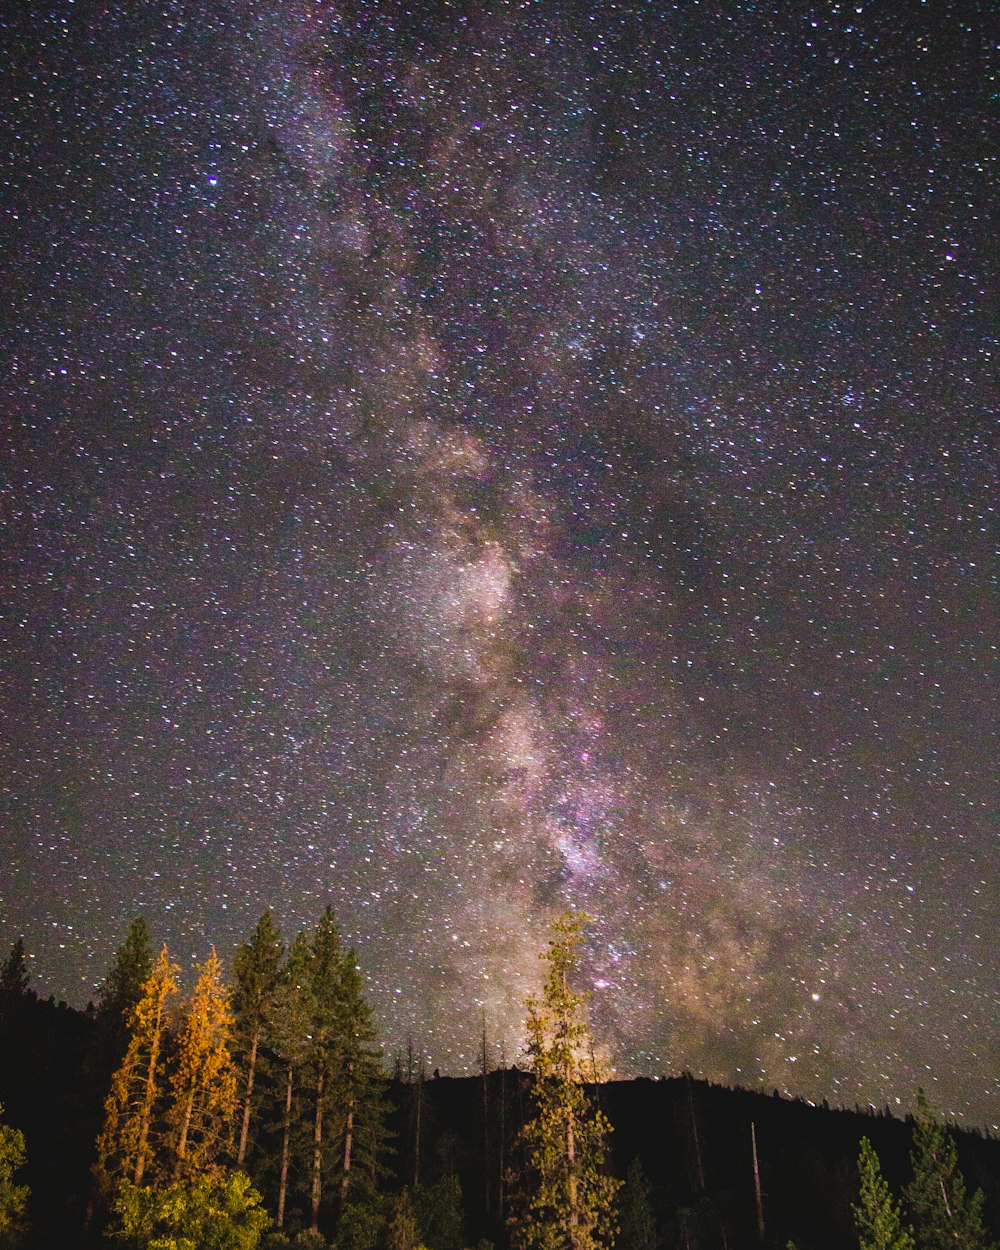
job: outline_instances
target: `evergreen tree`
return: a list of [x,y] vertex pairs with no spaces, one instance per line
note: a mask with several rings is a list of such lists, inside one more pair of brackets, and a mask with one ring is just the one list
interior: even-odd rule
[[[0,1118],[0,1250],[7,1250],[17,1245],[26,1227],[29,1191],[27,1186],[16,1183],[15,1175],[25,1163],[25,1140],[22,1132],[4,1124]],[[0,1103],[0,1117],[3,1113],[3,1107]]]
[[212,1170],[231,1137],[236,1100],[236,1075],[231,1053],[233,1021],[228,991],[222,980],[220,962],[214,950],[199,970],[199,975],[178,1035],[175,1063],[171,1079],[167,1121],[174,1180],[196,1177]]
[[5,1014],[5,1010],[28,996],[30,979],[26,963],[25,943],[23,937],[19,937],[12,945],[10,952],[0,968],[0,1018]]
[[582,1017],[584,999],[570,987],[569,978],[575,967],[576,951],[582,940],[582,919],[568,914],[555,924],[553,937],[543,957],[549,968],[540,999],[533,996],[528,999],[528,1047],[535,1078],[533,1093],[535,1114],[522,1131],[528,1166],[528,1189],[523,1217],[514,1224],[514,1238],[520,1250],[593,1250],[611,1244],[614,1236],[614,1200],[620,1183],[604,1173],[605,1140],[611,1129],[604,1115],[590,1107],[583,1085],[583,1065],[587,1062],[588,1032]]
[[326,907],[309,944],[309,971],[308,992],[305,999],[309,1016],[308,1042],[305,1059],[313,1093],[313,1113],[310,1176],[310,1229],[317,1233],[323,1186],[324,1156],[328,1144],[329,1130],[325,1117],[330,1105],[330,1090],[343,1024],[342,989],[343,954],[339,932],[334,922],[332,908]]
[[96,1173],[100,1189],[108,1191],[125,1178],[139,1186],[152,1162],[154,1118],[164,1079],[164,1042],[167,1029],[167,1003],[177,991],[177,966],[171,963],[165,945],[143,987],[142,994],[132,1014],[130,1037],[124,1058],[114,1077],[105,1106],[104,1126],[98,1139]]
[[144,918],[138,917],[132,921],[124,943],[118,948],[114,961],[99,991],[95,1019],[95,1041],[103,1060],[111,1065],[112,1070],[119,1065],[128,1045],[130,1022],[152,969],[152,961],[148,929]]
[[652,1199],[652,1188],[637,1156],[631,1164],[619,1196],[619,1234],[617,1240],[618,1250],[655,1250],[658,1243]]
[[295,1107],[295,1094],[310,1046],[310,1031],[312,1026],[311,953],[308,935],[300,932],[292,942],[285,966],[280,975],[267,1028],[267,1043],[273,1052],[280,1075],[278,1083],[280,1104],[281,1150],[278,1168],[278,1189],[276,1223],[280,1230],[284,1225],[292,1158],[293,1138],[296,1126]]
[[919,1090],[917,1115],[914,1120],[912,1162],[914,1177],[903,1194],[913,1219],[917,1250],[994,1250],[993,1244],[988,1238],[982,1220],[983,1193],[979,1191],[967,1199],[964,1179],[959,1169],[955,1144],[945,1126],[930,1107],[923,1090]]
[[242,1093],[242,1110],[236,1160],[238,1166],[242,1166],[247,1152],[259,1048],[272,1012],[284,950],[280,935],[269,912],[264,912],[249,941],[240,946],[234,959],[234,982],[233,1005],[236,1036],[241,1053],[243,1070]]
[[385,1081],[381,1066],[382,1052],[377,1048],[371,1010],[364,998],[361,974],[356,962],[356,952],[352,949],[347,952],[342,964],[340,995],[340,1026],[332,1085],[337,1115],[335,1172],[339,1172],[340,1209],[346,1205],[353,1179],[362,1174],[366,1183],[374,1183],[378,1172],[380,1157],[386,1148],[386,1122]]
[[861,1141],[858,1168],[860,1180],[860,1199],[853,1209],[861,1250],[914,1250],[914,1243],[911,1230],[903,1222],[899,1204],[893,1200],[890,1190],[881,1173],[879,1159],[868,1138],[864,1136]]

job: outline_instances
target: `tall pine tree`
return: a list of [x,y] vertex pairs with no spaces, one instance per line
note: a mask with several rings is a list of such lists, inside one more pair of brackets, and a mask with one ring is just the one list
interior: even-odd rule
[[284,950],[280,935],[268,910],[263,914],[249,940],[239,947],[234,958],[234,981],[233,1004],[236,1042],[239,1050],[242,1070],[241,1111],[236,1160],[238,1166],[243,1167],[247,1152],[260,1045],[273,1010]]
[[114,1076],[105,1107],[104,1126],[98,1139],[96,1173],[99,1187],[107,1192],[124,1179],[140,1186],[153,1160],[154,1119],[164,1080],[164,1044],[167,1028],[167,1004],[177,990],[177,966],[172,963],[164,946],[143,987],[142,994],[132,1014],[129,1042],[122,1062]]
[[228,990],[222,979],[220,962],[214,950],[200,968],[195,988],[187,1006],[178,1036],[166,1119],[169,1135],[170,1170],[174,1180],[198,1177],[211,1171],[230,1141],[236,1102],[236,1075],[231,1052],[233,1021]]
[[95,1041],[104,1060],[116,1068],[123,1057],[128,1043],[132,1015],[142,995],[144,986],[152,970],[152,958],[147,924],[143,917],[136,917],[131,923],[124,943],[119,947],[107,976],[99,991],[95,1017]]
[[588,1058],[588,1032],[583,1017],[584,998],[569,985],[582,937],[583,918],[568,914],[554,925],[553,937],[544,956],[548,969],[541,996],[528,998],[528,1049],[535,1078],[533,1090],[534,1115],[521,1132],[527,1161],[525,1204],[521,1217],[514,1222],[513,1235],[519,1250],[596,1250],[613,1244],[615,1195],[621,1183],[605,1173],[606,1139],[612,1129],[603,1114],[590,1106],[583,1084]]
[[882,1175],[878,1157],[867,1137],[862,1137],[858,1165],[860,1184],[859,1203],[852,1208],[859,1236],[860,1250],[914,1250],[912,1231],[903,1222],[899,1204],[893,1200],[890,1190]]
[[994,1244],[988,1239],[982,1218],[983,1194],[979,1190],[969,1199],[966,1194],[965,1182],[959,1167],[954,1140],[928,1102],[923,1090],[919,1090],[917,1114],[914,1121],[912,1161],[914,1176],[903,1195],[913,1218],[917,1250],[994,1250]]

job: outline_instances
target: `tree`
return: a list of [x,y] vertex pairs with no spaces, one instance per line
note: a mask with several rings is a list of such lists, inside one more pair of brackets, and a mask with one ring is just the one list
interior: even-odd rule
[[236,1157],[237,1166],[242,1166],[246,1157],[259,1047],[272,1011],[284,950],[280,935],[268,911],[262,915],[249,941],[240,946],[234,959],[234,982],[233,1005],[236,1037],[243,1056],[244,1067],[241,1122]]
[[288,1192],[293,1132],[293,1101],[296,1077],[304,1062],[309,1048],[312,1011],[311,1006],[311,953],[307,934],[300,932],[292,942],[286,964],[280,975],[268,1023],[267,1038],[282,1072],[281,1153],[279,1172],[276,1224],[279,1229],[283,1227]]
[[386,1141],[385,1123],[387,1112],[384,1096],[385,1081],[381,1066],[382,1052],[377,1048],[371,1010],[364,998],[362,977],[352,948],[347,952],[342,964],[340,993],[341,1029],[337,1044],[332,1090],[337,1110],[336,1132],[337,1150],[335,1169],[340,1175],[340,1209],[346,1205],[353,1178],[360,1174],[374,1183]]
[[524,1214],[514,1225],[515,1243],[524,1250],[591,1250],[611,1244],[614,1234],[614,1201],[620,1183],[605,1173],[605,1140],[612,1128],[602,1113],[591,1108],[583,1085],[583,1065],[587,1061],[588,1031],[582,1017],[584,999],[569,986],[585,919],[569,913],[553,926],[553,937],[542,957],[549,967],[540,999],[532,995],[527,1002],[528,1049],[534,1073],[533,1101],[535,1114],[521,1132],[527,1160],[527,1192]]
[[19,937],[12,945],[10,952],[0,968],[0,1017],[5,1013],[5,1009],[28,996],[30,979],[26,964],[25,944],[23,937]]
[[[29,1191],[27,1186],[15,1183],[15,1174],[25,1163],[25,1140],[22,1132],[4,1124],[0,1118],[0,1248],[15,1247],[26,1227],[27,1208]],[[0,1117],[4,1108],[0,1103]]]
[[130,1037],[124,1058],[114,1077],[106,1103],[104,1125],[97,1144],[96,1173],[100,1189],[107,1191],[125,1179],[140,1187],[152,1160],[152,1135],[155,1110],[163,1087],[164,1071],[163,1053],[167,1022],[166,1012],[168,1000],[177,992],[177,966],[171,963],[165,945],[143,987],[142,994],[132,1014]]
[[917,1250],[993,1250],[982,1221],[983,1193],[979,1191],[967,1199],[964,1179],[959,1169],[955,1144],[945,1126],[930,1107],[923,1090],[919,1090],[917,1115],[914,1120],[912,1162],[914,1177],[903,1194],[913,1218]]
[[125,1180],[114,1204],[119,1223],[118,1238],[142,1250],[254,1250],[271,1219],[260,1206],[261,1198],[244,1173],[236,1172],[227,1174],[205,1174],[193,1179],[173,1182],[161,1188],[134,1185]]
[[860,1202],[852,1207],[859,1236],[860,1250],[914,1250],[912,1231],[903,1221],[899,1204],[893,1200],[888,1186],[882,1175],[878,1157],[867,1137],[862,1137],[858,1162],[860,1182]]
[[95,1032],[101,1055],[113,1070],[120,1063],[128,1044],[130,1022],[152,969],[152,961],[148,929],[145,919],[137,916],[131,923],[125,941],[118,949],[113,963],[99,991],[95,1019]]
[[200,1176],[211,1169],[229,1142],[236,1102],[236,1075],[231,1053],[233,1021],[228,990],[222,980],[220,962],[214,950],[199,970],[199,975],[178,1036],[175,1064],[170,1083],[170,1096],[167,1117],[174,1180]]
[[637,1156],[631,1164],[619,1197],[619,1234],[617,1240],[618,1250],[655,1250],[658,1243],[652,1199],[652,1188]]

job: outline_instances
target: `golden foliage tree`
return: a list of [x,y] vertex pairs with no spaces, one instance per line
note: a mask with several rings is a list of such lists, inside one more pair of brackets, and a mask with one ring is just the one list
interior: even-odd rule
[[222,979],[220,962],[214,950],[198,971],[199,975],[178,1035],[176,1059],[171,1078],[167,1121],[174,1180],[200,1176],[209,1171],[231,1139],[236,1103],[237,1078],[231,1051],[233,1023],[229,992]]
[[146,981],[131,1017],[129,1041],[121,1064],[114,1076],[106,1103],[104,1124],[98,1140],[96,1172],[100,1188],[107,1191],[124,1179],[140,1186],[153,1160],[154,1119],[164,1074],[164,1042],[167,1029],[167,1004],[177,990],[177,966],[172,963],[165,945]]
[[528,1050],[535,1078],[533,1093],[535,1115],[521,1130],[527,1165],[524,1210],[514,1224],[514,1239],[520,1250],[599,1250],[612,1244],[614,1236],[614,1199],[621,1183],[605,1172],[606,1139],[612,1128],[602,1113],[591,1106],[583,1083],[590,1050],[588,1030],[583,1015],[585,999],[569,985],[586,918],[568,913],[553,926],[553,937],[542,957],[549,965],[541,996],[527,999]]

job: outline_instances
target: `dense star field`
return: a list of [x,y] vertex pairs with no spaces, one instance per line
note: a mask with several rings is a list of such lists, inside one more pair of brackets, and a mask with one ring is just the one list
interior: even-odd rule
[[997,1125],[997,924],[990,541],[995,501],[996,248],[990,210],[997,151],[986,139],[992,65],[984,6],[896,4],[377,3],[65,2],[8,9],[2,24],[3,143],[0,725],[3,861],[0,939],[25,934],[39,991],[85,1004],[136,913],[185,965],[216,943],[226,957],[270,906],[287,938],[331,904],[363,967],[389,1051],[411,1037],[444,1072],[474,1068],[481,1024],[509,1062],[520,1055],[523,1007],[552,918],[571,905],[592,915],[585,965],[595,1035],[619,1076],[680,1070],[837,1101],[909,1104],[919,1083],[945,1112]]

